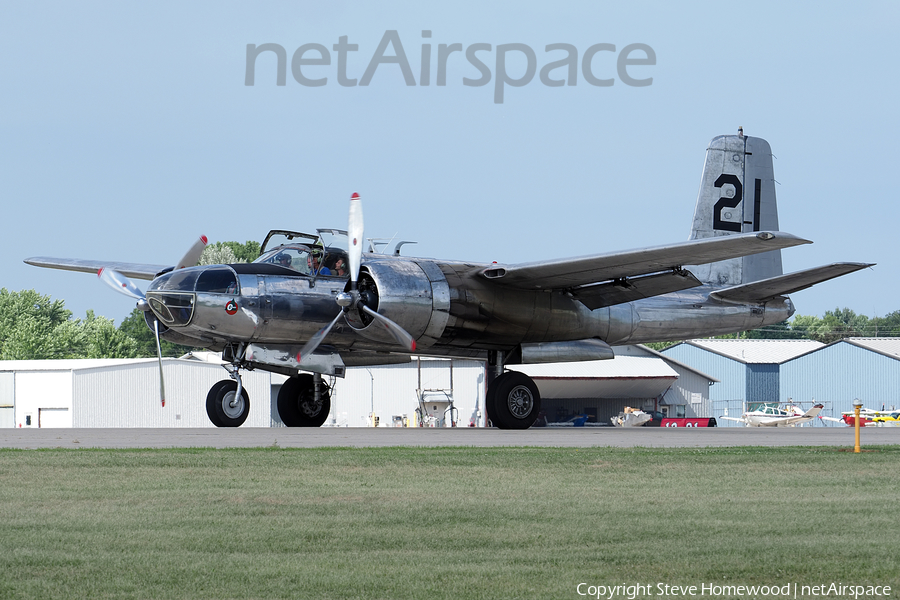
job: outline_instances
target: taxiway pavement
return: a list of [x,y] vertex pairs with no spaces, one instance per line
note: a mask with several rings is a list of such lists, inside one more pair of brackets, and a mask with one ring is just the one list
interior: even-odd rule
[[[254,428],[220,429],[212,428],[164,429],[140,428],[118,429],[0,429],[0,448],[36,449],[41,448],[219,448],[281,447],[286,448],[343,447],[438,447],[451,446],[474,447],[643,447],[666,448],[748,446],[817,446],[854,447],[854,429],[849,427],[748,428],[536,428],[519,431],[479,428]],[[862,445],[894,445],[900,443],[900,428],[868,428],[861,429]]]

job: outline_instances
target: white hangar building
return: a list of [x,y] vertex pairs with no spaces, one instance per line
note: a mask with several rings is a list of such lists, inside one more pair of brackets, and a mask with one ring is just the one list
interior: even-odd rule
[[[159,390],[159,367],[157,358],[145,359],[103,359],[0,361],[0,427],[156,427],[160,428],[212,426],[206,414],[205,401],[208,390],[215,382],[227,378],[228,374],[220,365],[201,361],[169,358],[162,359],[166,388],[166,406],[161,405]],[[248,426],[267,427],[272,425],[271,376],[266,372],[251,372],[242,377],[251,399],[251,412],[247,421]]]
[[[229,378],[217,354],[199,352],[188,358],[163,358],[167,405],[160,406],[158,359],[121,359],[34,361],[0,361],[0,427],[212,427],[205,410],[206,395],[215,382]],[[348,368],[345,377],[333,380],[331,411],[325,427],[406,426],[485,426],[486,364],[477,360],[421,358],[403,364]],[[513,367],[534,377],[543,397],[544,412],[550,422],[564,420],[574,413],[589,414],[592,420],[604,424],[628,406],[664,412],[672,416],[709,416],[709,387],[716,379],[643,346],[615,347],[615,360]],[[250,397],[250,415],[244,427],[283,427],[277,411],[277,396],[286,377],[262,371],[242,371],[242,379]]]

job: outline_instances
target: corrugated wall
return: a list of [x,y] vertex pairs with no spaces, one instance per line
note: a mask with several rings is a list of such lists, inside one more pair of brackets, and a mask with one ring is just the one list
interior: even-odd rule
[[883,403],[887,409],[893,406],[900,408],[900,360],[883,355],[854,345],[848,342],[841,342],[781,364],[781,399],[786,401],[788,397],[803,403],[805,409],[813,400],[824,404],[823,415],[839,418],[842,412],[852,411],[854,399],[859,398],[866,408],[881,409]]
[[[159,395],[159,373],[156,361],[75,371],[74,383],[73,427],[214,427],[207,417],[205,405],[207,393],[213,384],[228,377],[227,373],[220,365],[166,358],[164,365],[166,392],[166,407],[161,406]],[[250,413],[244,427],[269,427],[271,423],[271,375],[262,371],[242,371],[242,381],[250,396]]]
[[15,419],[15,372],[0,372],[0,428],[12,428],[16,426]]
[[[332,396],[332,413],[325,425],[348,426],[368,426],[371,422],[370,415],[373,410],[381,426],[391,425],[395,416],[405,416],[412,423],[418,403],[416,390],[419,386],[419,374],[415,360],[408,364],[348,368],[345,379],[336,379]],[[476,405],[483,414],[484,382],[484,362],[468,360],[453,360],[453,389],[454,405],[458,412],[458,426],[468,426],[476,417]],[[421,364],[421,389],[450,390],[450,360],[440,360],[422,359]]]
[[711,417],[715,416],[712,411],[709,394],[712,387],[707,379],[694,372],[672,365],[675,370],[679,373],[679,377],[665,396],[666,404],[684,404],[686,408],[686,417]]
[[720,403],[727,400],[744,399],[746,392],[746,365],[740,362],[688,344],[680,344],[662,351],[664,355],[669,356],[719,380],[719,382],[709,387],[709,399],[715,403]]
[[749,410],[756,410],[761,403],[768,403],[779,402],[780,389],[779,382],[779,365],[775,364],[762,363],[746,365],[746,392],[744,397]]

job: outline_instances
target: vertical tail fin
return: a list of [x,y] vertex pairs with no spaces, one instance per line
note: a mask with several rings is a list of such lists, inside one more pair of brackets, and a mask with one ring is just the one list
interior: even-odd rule
[[[715,136],[708,147],[690,236],[692,240],[752,231],[779,231],[772,154],[769,144],[763,139],[743,135],[740,128],[738,135]],[[695,267],[691,270],[702,282],[720,286],[738,285],[783,274],[780,249],[770,252]]]

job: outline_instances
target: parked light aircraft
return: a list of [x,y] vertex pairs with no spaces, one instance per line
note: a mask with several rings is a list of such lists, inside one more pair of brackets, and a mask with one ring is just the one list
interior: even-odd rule
[[763,406],[756,410],[746,412],[739,418],[724,416],[720,418],[733,421],[742,422],[747,426],[758,427],[773,427],[796,426],[813,420],[823,408],[823,404],[817,404],[805,412],[797,406],[789,405],[784,408],[769,405]]
[[[257,368],[290,376],[277,398],[278,414],[287,426],[321,426],[330,411],[330,389],[322,376],[343,377],[346,367],[409,361],[410,354],[486,359],[489,383],[485,400],[486,413],[494,426],[511,429],[531,427],[542,407],[538,389],[531,377],[504,368],[510,364],[613,359],[612,344],[678,340],[747,330],[785,321],[795,310],[788,294],[871,265],[846,261],[783,275],[780,249],[811,242],[778,230],[771,148],[765,140],[739,135],[718,136],[709,145],[689,241],[627,251],[517,264],[479,263],[400,256],[399,243],[393,253],[363,252],[363,218],[359,195],[351,197],[348,230],[318,230],[316,235],[287,232],[288,242],[271,248],[267,237],[261,256],[251,264],[195,266],[203,245],[199,242],[175,268],[158,265],[40,257],[25,260],[37,266],[95,273],[117,290],[136,299],[157,339],[221,351],[231,378],[214,384],[207,397],[207,415],[216,426],[240,426],[247,417],[251,401],[241,382],[240,370]],[[145,295],[131,279],[152,280]]]

